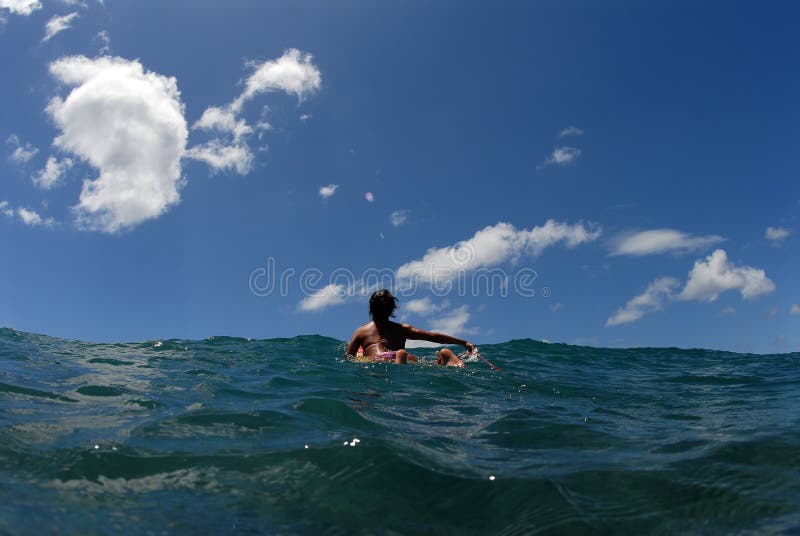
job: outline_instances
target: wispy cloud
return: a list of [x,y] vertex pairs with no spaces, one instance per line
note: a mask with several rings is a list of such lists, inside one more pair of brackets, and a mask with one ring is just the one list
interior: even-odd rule
[[[208,107],[192,128],[196,130],[210,130],[222,135],[201,146],[188,150],[187,156],[201,160],[214,169],[232,169],[241,174],[250,172],[253,156],[245,137],[254,131],[241,116],[245,103],[262,93],[280,91],[296,96],[300,102],[307,96],[317,91],[321,86],[321,77],[319,69],[313,64],[311,55],[295,49],[289,49],[279,58],[262,62],[252,62],[247,65],[254,70],[245,81],[243,92],[225,107]],[[257,125],[260,140],[264,131],[272,127],[263,119]]]
[[59,33],[70,28],[72,21],[79,16],[77,12],[73,12],[66,15],[53,17],[46,22],[45,29],[45,34],[41,42],[46,42]]
[[580,136],[584,134],[583,130],[574,126],[570,126],[565,128],[559,133],[559,137],[576,136]]
[[14,218],[15,215],[25,224],[29,226],[39,226],[50,227],[54,225],[55,221],[52,217],[48,218],[43,218],[38,212],[23,207],[19,207],[15,209],[6,201],[0,201],[0,214],[1,214],[8,218]]
[[670,252],[688,252],[708,247],[724,241],[723,237],[716,235],[694,236],[672,229],[655,229],[624,235],[617,239],[611,255],[625,255],[640,256]]
[[50,156],[47,161],[45,168],[37,172],[32,178],[34,185],[41,189],[46,190],[50,189],[57,185],[62,175],[73,166],[73,161],[69,158],[65,158],[60,160],[55,157]]
[[440,311],[446,308],[447,304],[442,304],[438,305],[433,303],[429,297],[425,297],[423,298],[415,299],[401,304],[401,307],[404,312],[426,316]]
[[106,55],[111,53],[111,47],[110,49],[111,40],[109,34],[107,30],[104,30],[97,33],[96,39],[100,42],[101,46],[98,52],[101,55]]
[[796,315],[800,314],[800,305],[794,304],[793,304],[790,309],[790,314],[795,315]]
[[[393,281],[399,288],[414,288],[419,284],[443,284],[448,278],[452,280],[462,273],[471,272],[478,269],[495,267],[505,262],[514,262],[524,256],[533,257],[540,255],[545,249],[561,244],[569,248],[596,240],[602,231],[598,225],[582,223],[570,224],[548,220],[545,224],[528,229],[518,229],[510,224],[502,222],[478,231],[470,238],[450,246],[429,249],[421,258],[405,263],[394,271],[389,270]],[[337,286],[328,285],[311,298],[302,299],[300,310],[316,310],[341,303],[348,299],[366,295],[373,290],[366,281],[356,281],[353,288],[346,289],[341,285],[342,300],[329,296]]]
[[422,258],[405,263],[397,269],[398,280],[402,283],[415,279],[422,282],[433,282],[435,278],[447,278],[450,273],[454,278],[460,272],[467,272],[482,268],[489,268],[507,261],[515,260],[524,255],[536,257],[545,249],[560,243],[572,247],[597,239],[602,232],[599,226],[584,223],[570,224],[548,220],[544,225],[526,229],[518,229],[511,224],[502,222],[485,228],[475,233],[471,238],[450,246],[429,249]]
[[616,326],[621,324],[633,322],[641,318],[647,313],[661,309],[664,297],[668,296],[680,285],[680,281],[671,277],[662,277],[651,282],[643,293],[636,296],[630,300],[622,307],[617,310],[606,322],[606,327]]
[[553,165],[565,166],[570,164],[576,160],[581,154],[581,150],[578,148],[565,146],[563,147],[559,147],[553,150],[552,154],[538,167],[541,169]]
[[11,134],[7,139],[7,144],[11,145],[14,149],[9,157],[10,160],[18,164],[24,164],[31,160],[39,151],[29,143],[22,144],[20,140],[16,134]]
[[340,284],[330,284],[300,301],[299,306],[300,310],[306,312],[314,312],[322,310],[333,305],[344,303],[347,292],[344,286]]
[[391,213],[390,218],[391,224],[396,227],[403,225],[407,222],[408,210],[396,210]]
[[791,234],[791,230],[787,228],[777,227],[768,227],[765,232],[765,238],[770,241],[773,246],[777,247],[783,244],[783,243]]
[[330,184],[325,186],[320,187],[319,191],[319,195],[323,198],[329,198],[334,195],[339,186],[335,184]]
[[232,170],[241,175],[247,174],[252,168],[254,160],[254,156],[247,145],[238,143],[230,144],[226,144],[217,139],[213,139],[206,143],[193,146],[185,152],[185,156],[192,159],[204,162],[211,168],[212,172]]

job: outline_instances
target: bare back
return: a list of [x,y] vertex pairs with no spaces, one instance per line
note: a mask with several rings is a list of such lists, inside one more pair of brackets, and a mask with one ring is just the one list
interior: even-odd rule
[[[405,346],[409,326],[391,321],[381,322],[377,323],[373,321],[366,324],[357,329],[354,335],[351,345],[357,344],[362,347],[365,356],[373,356],[383,352],[403,349]],[[351,352],[349,347],[347,352],[353,356],[356,351]]]

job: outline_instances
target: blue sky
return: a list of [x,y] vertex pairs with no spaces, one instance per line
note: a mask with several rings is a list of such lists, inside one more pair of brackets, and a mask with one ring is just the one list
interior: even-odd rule
[[[228,335],[262,338],[317,333],[344,339],[367,318],[364,293],[374,288],[368,270],[386,269],[403,293],[399,319],[485,343],[524,337],[597,346],[682,346],[766,352],[800,351],[800,286],[797,281],[800,190],[797,179],[800,77],[796,6],[790,2],[759,3],[480,2],[337,2],[0,0],[0,144],[0,238],[8,255],[0,267],[0,325],[62,337],[104,341]],[[284,274],[286,289],[263,290],[268,273]]]

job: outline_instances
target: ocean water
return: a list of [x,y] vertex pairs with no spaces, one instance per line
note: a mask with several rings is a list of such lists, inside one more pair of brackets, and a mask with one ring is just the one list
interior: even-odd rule
[[342,342],[319,336],[264,340],[218,337],[200,341],[168,340],[126,344],[92,344],[2,329],[0,333],[0,534],[553,534],[800,533],[800,354],[750,355],[705,350],[657,349],[601,349],[519,340],[481,347],[482,354],[504,370],[495,372],[479,361],[463,369],[435,367],[430,350],[422,351],[419,365],[357,364],[340,360]]

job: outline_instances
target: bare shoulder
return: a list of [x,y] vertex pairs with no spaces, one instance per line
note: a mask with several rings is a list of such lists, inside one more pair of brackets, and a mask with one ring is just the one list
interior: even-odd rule
[[402,326],[404,332],[408,338],[413,338],[413,336],[422,334],[427,333],[424,331],[417,328],[410,324],[405,324],[405,322]]

